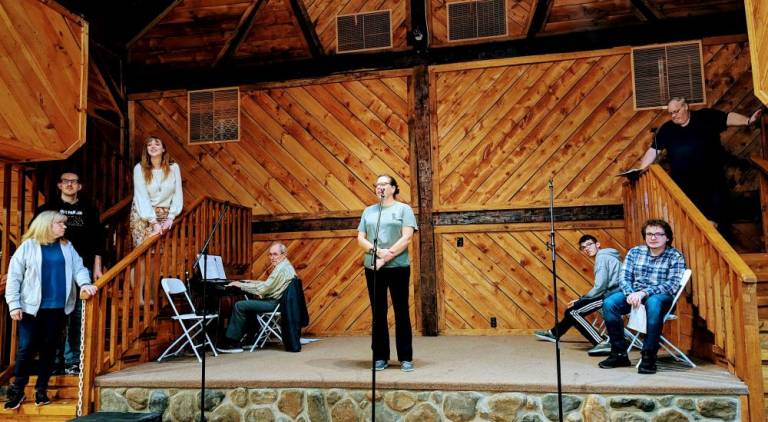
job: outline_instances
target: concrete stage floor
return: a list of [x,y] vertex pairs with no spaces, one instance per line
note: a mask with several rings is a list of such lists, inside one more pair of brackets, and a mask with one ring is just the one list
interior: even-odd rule
[[[414,360],[417,370],[408,374],[400,371],[393,350],[390,369],[377,372],[377,388],[389,389],[542,392],[556,392],[555,343],[538,341],[532,336],[508,336],[490,337],[468,336],[414,337]],[[251,353],[206,355],[206,388],[248,387],[369,388],[371,375],[369,337],[332,337],[305,345],[300,353],[285,353],[279,344]],[[722,368],[703,362],[697,368],[691,369],[662,358],[659,374],[639,375],[634,367],[605,370],[596,365],[602,357],[589,357],[586,353],[589,343],[566,339],[561,344],[563,392],[582,393],[710,394],[747,394],[746,385]],[[199,388],[201,368],[193,356],[143,364],[97,378],[97,385],[102,387]],[[629,354],[634,364],[639,358],[639,351]]]

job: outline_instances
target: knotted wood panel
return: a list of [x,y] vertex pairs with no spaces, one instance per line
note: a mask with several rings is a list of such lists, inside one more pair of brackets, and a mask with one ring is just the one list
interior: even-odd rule
[[[504,334],[528,332],[534,329],[550,328],[554,323],[551,252],[546,249],[549,236],[548,224],[531,224],[479,226],[472,227],[464,226],[439,227],[437,236],[439,271],[440,317],[440,333],[445,334]],[[600,222],[558,223],[555,238],[557,254],[558,310],[561,318],[569,302],[589,291],[593,285],[593,261],[579,250],[578,239],[585,234],[593,234],[603,247],[615,248],[624,256],[626,252],[623,223],[612,221]],[[491,328],[491,318],[495,318],[497,327]]]
[[[433,68],[435,114],[432,137],[436,153],[436,208],[443,210],[489,209],[543,206],[548,204],[547,180],[553,178],[556,205],[621,204],[621,179],[615,175],[636,164],[651,142],[651,130],[670,119],[664,110],[634,111],[631,66],[628,50],[615,50],[543,57],[493,62],[485,67],[453,65]],[[714,43],[705,43],[703,54],[709,105],[717,109],[750,114],[758,104],[752,93],[748,51],[744,42]],[[732,128],[721,136],[726,149],[738,156],[747,157],[759,148],[759,133]],[[737,191],[755,190],[754,174],[730,168],[729,176]]]
[[187,104],[185,95],[135,101],[133,141],[139,146],[149,134],[155,134],[165,141],[173,158],[179,162],[185,182],[185,194],[193,199],[206,194],[251,206],[255,215],[298,214],[350,213],[354,215],[376,200],[372,186],[378,174],[391,174],[399,183],[401,201],[410,202],[412,195],[410,153],[407,119],[408,91],[405,77],[387,77],[291,87],[241,91],[241,142],[187,146]]
[[[268,250],[273,241],[279,241],[286,245],[288,257],[302,281],[310,319],[310,324],[303,332],[313,335],[362,335],[370,332],[371,322],[371,313],[362,261],[364,252],[357,244],[357,230],[341,230],[343,231],[302,232],[275,234],[254,234],[253,252],[254,258],[251,274],[254,279],[265,280],[269,274]],[[415,246],[409,249],[411,256],[411,278],[409,286],[409,311],[414,334],[419,332],[420,321],[417,317],[418,296],[418,288],[415,284],[418,280],[418,258],[415,254]],[[394,329],[394,313],[388,296],[389,310],[389,326]],[[418,245],[418,240],[414,239],[411,244]]]
[[88,27],[86,22],[55,3],[36,0],[18,0],[0,2],[0,158],[12,161],[40,161],[66,158],[85,142],[88,62]]

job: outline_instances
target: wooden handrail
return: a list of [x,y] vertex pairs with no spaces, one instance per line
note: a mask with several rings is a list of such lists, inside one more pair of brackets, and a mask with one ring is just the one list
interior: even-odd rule
[[624,195],[626,238],[629,244],[642,244],[642,238],[640,230],[644,221],[651,218],[662,218],[669,222],[674,232],[674,245],[685,255],[687,266],[693,270],[692,289],[692,302],[709,331],[714,335],[713,351],[721,357],[728,369],[746,383],[749,389],[748,405],[742,410],[753,421],[764,421],[763,388],[755,274],[737,253],[718,232],[713,224],[696,207],[660,166],[654,164],[634,182],[627,182],[624,186]]
[[768,160],[758,156],[751,156],[750,159],[756,168],[762,171],[763,175],[768,176]]
[[224,212],[222,223],[209,245],[209,253],[222,256],[225,265],[238,269],[246,269],[251,263],[251,208],[205,197],[197,200],[180,215],[167,233],[146,240],[113,266],[95,282],[98,289],[97,295],[86,302],[86,332],[90,334],[85,337],[84,388],[84,412],[90,412],[94,397],[94,381],[96,376],[121,369],[130,365],[146,362],[156,357],[168,342],[173,340],[172,334],[178,327],[171,325],[167,319],[159,319],[160,311],[167,302],[160,286],[160,279],[164,277],[184,278],[218,216]]

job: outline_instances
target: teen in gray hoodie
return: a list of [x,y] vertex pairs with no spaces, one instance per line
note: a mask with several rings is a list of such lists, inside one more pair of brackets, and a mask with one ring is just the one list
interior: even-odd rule
[[563,319],[550,330],[535,332],[536,337],[543,340],[554,342],[556,338],[562,336],[570,327],[575,327],[594,347],[589,351],[590,355],[595,355],[610,352],[610,347],[598,350],[604,339],[596,329],[584,317],[602,308],[603,298],[612,293],[619,290],[619,286],[621,267],[621,256],[617,250],[610,248],[601,249],[600,244],[593,235],[587,234],[579,238],[579,248],[586,255],[595,259],[594,272],[594,285],[592,289],[578,299],[571,301]]

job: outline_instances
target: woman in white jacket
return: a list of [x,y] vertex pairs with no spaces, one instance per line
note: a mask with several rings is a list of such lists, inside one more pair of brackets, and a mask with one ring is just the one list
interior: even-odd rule
[[65,315],[71,313],[78,298],[76,284],[91,297],[96,293],[96,287],[90,284],[89,272],[83,265],[82,260],[70,242],[63,238],[66,227],[66,216],[54,211],[46,211],[39,214],[32,222],[29,229],[22,238],[22,243],[10,259],[5,296],[12,319],[18,322],[19,341],[14,370],[15,379],[8,392],[4,409],[17,409],[25,399],[24,391],[33,367],[35,354],[39,352],[38,376],[35,387],[35,402],[38,406],[48,404],[47,387],[56,350],[62,337]]
[[182,181],[178,164],[173,163],[162,141],[156,137],[148,137],[145,142],[140,163],[136,164],[133,171],[134,194],[132,208],[130,216],[130,224],[134,247],[140,244],[149,237],[162,233],[170,229],[175,217],[181,214],[183,203]]

